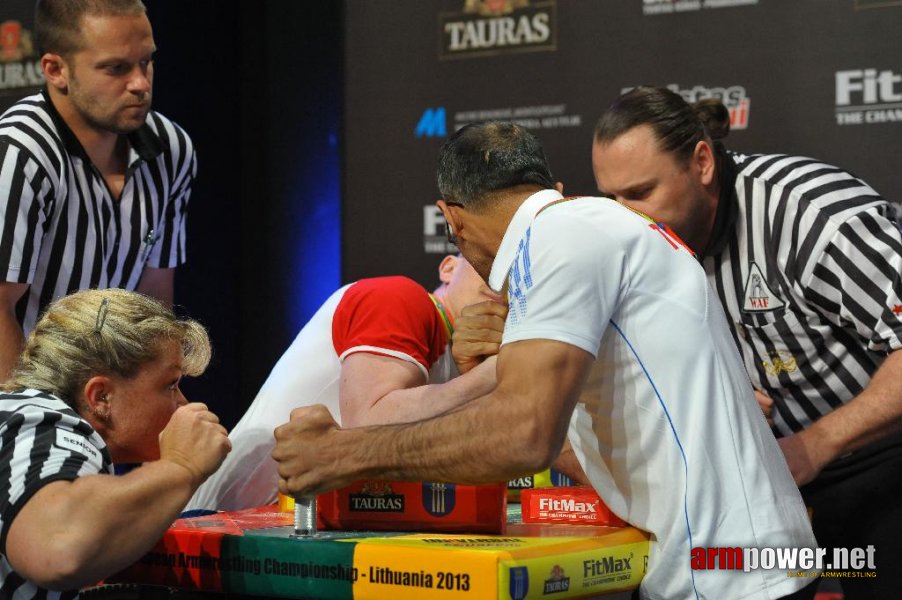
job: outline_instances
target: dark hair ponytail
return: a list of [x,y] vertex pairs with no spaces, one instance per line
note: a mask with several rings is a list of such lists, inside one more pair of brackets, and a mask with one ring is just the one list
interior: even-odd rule
[[724,148],[719,141],[729,133],[729,112],[719,99],[705,99],[691,106],[677,93],[669,89],[660,87],[640,86],[621,96],[606,110],[595,126],[595,141],[605,143],[610,142],[629,130],[640,125],[649,125],[654,131],[662,150],[675,155],[678,160],[685,161],[690,158],[698,142],[707,139],[714,141],[715,152],[722,153]]
[[730,115],[728,110],[721,100],[714,98],[707,98],[699,101],[692,105],[695,112],[709,136],[713,141],[724,139],[730,133]]

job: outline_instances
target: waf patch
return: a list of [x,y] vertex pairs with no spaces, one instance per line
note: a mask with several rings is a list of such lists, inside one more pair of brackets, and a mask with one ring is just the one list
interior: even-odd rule
[[766,312],[775,310],[784,307],[784,303],[774,292],[769,286],[765,277],[761,270],[756,263],[752,263],[746,283],[744,294],[744,300],[742,310],[745,312]]

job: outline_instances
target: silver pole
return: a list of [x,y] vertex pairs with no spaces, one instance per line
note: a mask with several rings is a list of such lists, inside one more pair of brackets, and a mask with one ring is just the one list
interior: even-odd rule
[[294,521],[295,536],[302,537],[308,537],[316,535],[316,497],[300,498],[295,498]]

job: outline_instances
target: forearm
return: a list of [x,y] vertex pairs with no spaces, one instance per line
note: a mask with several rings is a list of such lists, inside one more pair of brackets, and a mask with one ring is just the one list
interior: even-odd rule
[[868,386],[853,400],[817,421],[803,433],[811,438],[819,440],[829,454],[830,460],[874,442],[894,432],[902,430],[902,350],[892,353],[874,375]]
[[135,562],[157,542],[176,518],[196,488],[187,469],[167,461],[157,461],[145,465],[121,477],[101,475],[80,478],[67,487],[66,492],[46,506],[44,533],[45,544],[31,543],[44,547],[44,556],[53,557],[52,566],[45,564],[46,572],[33,573],[32,578],[50,589],[73,589],[93,583]]
[[558,455],[564,443],[572,411],[586,378],[593,357],[565,343],[531,340],[507,345],[497,360],[497,386],[492,392],[442,416],[406,426],[361,429],[362,435],[354,443],[359,444],[364,474],[383,473],[390,479],[416,480],[427,479],[471,483],[483,483],[510,479],[547,468]]
[[291,421],[275,430],[276,446],[271,456],[279,463],[280,491],[298,498],[325,492],[364,478],[441,481],[476,484],[503,481],[546,469],[558,453],[564,441],[572,412],[592,360],[590,355],[568,344],[543,340],[517,342],[499,355],[497,366],[498,384],[492,392],[434,418],[407,424],[340,429],[324,406],[303,407],[292,412]]
[[354,460],[342,461],[351,480],[377,476],[389,479],[418,481],[427,479],[475,484],[502,481],[548,468],[562,441],[550,436],[551,428],[542,426],[535,412],[495,391],[443,416],[405,426],[363,428],[338,432],[339,445],[332,450],[340,454],[347,453],[356,455]]
[[165,305],[171,307],[174,302],[174,268],[156,268],[146,267],[135,291],[155,298]]
[[411,422],[431,418],[463,405],[490,392],[495,386],[495,358],[490,358],[466,374],[455,378],[445,383],[419,386],[411,388],[394,390],[354,418],[343,418],[343,426],[350,427]]

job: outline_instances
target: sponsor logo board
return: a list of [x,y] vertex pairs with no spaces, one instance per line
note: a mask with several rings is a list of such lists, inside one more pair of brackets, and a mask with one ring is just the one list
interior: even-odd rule
[[902,74],[889,69],[881,69],[874,67],[844,70],[835,72],[835,112],[836,124],[843,126],[902,122]]
[[33,89],[44,85],[44,80],[31,31],[23,27],[21,22],[16,20],[6,20],[0,24],[0,95],[23,95]]
[[538,2],[527,0],[464,0],[462,11],[439,13],[439,59],[469,58],[521,52],[556,51],[556,0],[547,0]]
[[757,5],[759,0],[642,0],[642,6],[643,14],[647,16],[656,15],[694,12],[709,9],[713,9],[730,8],[742,6]]

